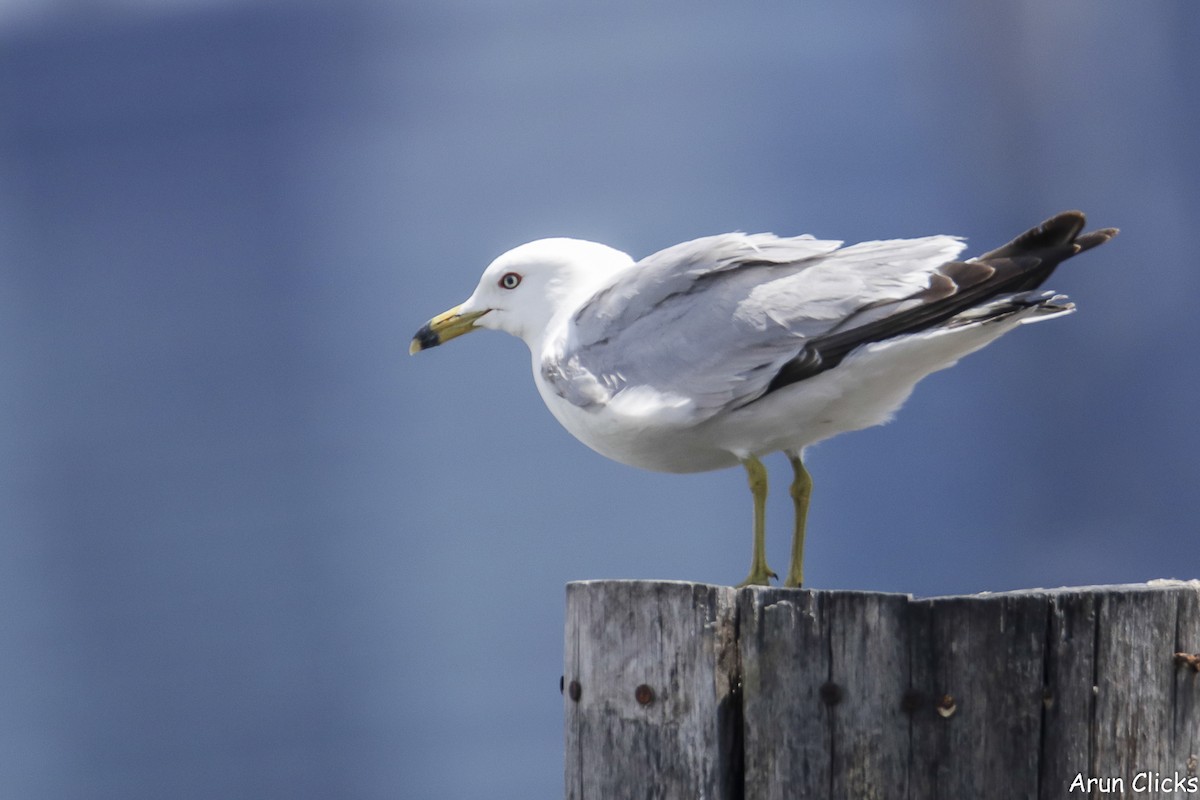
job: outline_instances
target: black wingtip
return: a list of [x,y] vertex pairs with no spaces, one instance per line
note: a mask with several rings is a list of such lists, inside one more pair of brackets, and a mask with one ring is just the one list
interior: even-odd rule
[[1102,228],[1076,237],[1074,241],[1078,248],[1078,252],[1084,252],[1107,242],[1119,234],[1119,229],[1115,228]]
[[1068,210],[1060,213],[1044,221],[1039,225],[1024,232],[1005,245],[978,257],[978,261],[999,258],[1009,258],[1033,252],[1057,249],[1074,241],[1086,224],[1086,216],[1078,210]]
[[[1002,295],[1010,298],[997,315],[1003,315],[1005,310],[1027,306],[1037,306],[1047,313],[1062,313],[1074,308],[1063,296],[1033,293],[1063,260],[1107,242],[1119,233],[1116,228],[1105,228],[1085,233],[1086,216],[1076,209],[1059,213],[1018,236],[1003,247],[964,262],[953,261],[942,265],[931,275],[929,286],[905,299],[919,302],[916,306],[862,324],[835,328],[824,334],[811,338],[794,358],[783,364],[768,386],[764,395],[838,366],[844,357],[863,344],[885,340],[944,324],[953,324],[954,317]],[[975,316],[962,321],[975,322],[989,317]]]
[[1056,264],[1076,254],[1093,248],[1113,238],[1119,232],[1114,228],[1106,228],[1082,234],[1087,219],[1082,211],[1068,210],[1055,215],[1018,236],[1006,245],[977,257],[975,261],[985,261],[1003,258],[1017,258],[1025,256],[1035,256],[1040,260]]
[[1028,237],[1029,243],[1043,246],[1066,243],[1074,240],[1082,231],[1086,224],[1086,217],[1084,213],[1078,210],[1069,210],[1060,213],[1046,220],[1035,228],[1018,238],[1020,239]]

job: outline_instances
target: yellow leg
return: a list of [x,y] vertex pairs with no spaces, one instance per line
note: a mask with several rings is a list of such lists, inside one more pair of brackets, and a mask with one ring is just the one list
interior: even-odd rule
[[793,500],[795,511],[795,526],[789,568],[784,586],[797,588],[803,585],[803,562],[807,516],[812,487],[812,479],[802,462],[800,454],[789,452],[788,457],[792,465],[795,477],[790,489],[790,494]]
[[765,514],[767,491],[767,470],[757,458],[750,456],[742,462],[747,472],[754,505],[754,525],[752,561],[749,576],[738,586],[759,585],[770,585],[770,578],[777,578],[776,574],[770,570],[766,562],[765,547]]

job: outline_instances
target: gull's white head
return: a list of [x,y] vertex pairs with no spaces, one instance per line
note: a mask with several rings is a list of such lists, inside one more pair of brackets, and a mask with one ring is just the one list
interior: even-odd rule
[[614,274],[631,266],[634,261],[626,254],[601,244],[569,238],[540,239],[517,247],[496,258],[485,270],[474,292],[464,303],[434,318],[417,332],[410,348],[411,354],[432,347],[480,327],[505,331],[523,339],[536,353],[547,328],[557,313],[573,310],[608,282]]

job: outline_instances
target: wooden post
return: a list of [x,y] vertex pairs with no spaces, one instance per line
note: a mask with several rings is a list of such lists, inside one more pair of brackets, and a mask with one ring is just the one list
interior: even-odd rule
[[718,800],[914,798],[1200,798],[1200,581],[1040,590],[926,599],[894,594],[726,587],[670,582],[596,581],[568,585],[564,684],[567,798]]
[[568,584],[565,663],[567,799],[618,800],[622,798],[731,798],[741,777],[740,744],[731,738],[738,732],[736,690],[735,592],[726,587],[670,582],[605,581]]

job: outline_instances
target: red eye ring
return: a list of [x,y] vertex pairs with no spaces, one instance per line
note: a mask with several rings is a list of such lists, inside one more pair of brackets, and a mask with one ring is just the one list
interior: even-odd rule
[[502,289],[511,290],[517,288],[521,282],[522,278],[520,274],[513,272],[506,273],[499,279],[498,284]]

